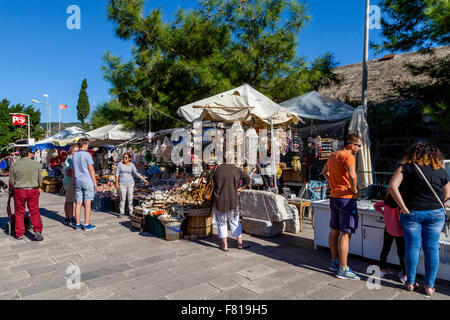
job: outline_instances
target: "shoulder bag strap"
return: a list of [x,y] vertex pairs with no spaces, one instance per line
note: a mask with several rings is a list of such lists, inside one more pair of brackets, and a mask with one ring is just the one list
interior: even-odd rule
[[429,187],[432,191],[436,198],[437,198],[443,209],[444,210],[445,222],[443,230],[445,232],[446,238],[448,235],[448,230],[450,227],[450,217],[446,214],[446,210],[444,205],[438,196],[435,191],[432,187],[428,180],[425,176],[420,168],[414,163],[415,166],[421,174],[424,179]]
[[434,189],[431,185],[427,178],[426,178],[424,174],[420,168],[415,162],[414,164],[415,166],[421,174],[428,186],[431,190],[436,198],[439,202],[444,210],[444,214],[445,212],[445,207],[444,205],[436,193]]

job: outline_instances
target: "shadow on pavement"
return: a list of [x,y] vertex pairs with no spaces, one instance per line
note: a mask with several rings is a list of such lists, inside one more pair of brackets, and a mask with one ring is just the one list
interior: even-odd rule
[[[329,256],[329,250],[324,248],[319,248],[319,250],[314,250],[314,245],[313,240],[286,233],[277,236],[268,238],[253,235],[250,237],[273,243],[270,246],[259,243],[250,239],[244,240],[244,244],[249,245],[249,249],[241,249],[241,250],[264,256],[274,260],[286,262],[296,267],[299,267],[319,273],[328,275],[332,278],[336,278],[334,272],[328,270],[330,257]],[[371,275],[367,273],[367,268],[371,265],[377,264],[377,262],[372,260],[364,259],[350,255],[349,258],[349,264],[358,274],[362,281],[367,281]],[[216,234],[210,237],[196,240],[189,240],[208,247],[215,247],[220,250],[219,244],[220,240]],[[392,283],[381,279],[380,285],[384,287],[397,288],[402,288],[402,283]],[[237,240],[233,238],[229,237],[228,242],[229,251],[237,250]]]
[[44,208],[40,208],[40,213],[41,217],[46,217],[53,220],[63,223],[64,223],[64,218],[66,218],[62,216],[56,211],[51,211]]

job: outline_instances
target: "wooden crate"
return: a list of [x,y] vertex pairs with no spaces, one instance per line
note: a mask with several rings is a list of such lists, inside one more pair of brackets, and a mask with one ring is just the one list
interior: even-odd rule
[[283,170],[282,174],[282,178],[283,182],[303,182],[303,177],[300,170],[297,170],[297,171],[292,168],[287,168]]
[[189,216],[187,219],[187,229],[186,231],[189,236],[195,235],[199,238],[203,238],[207,237],[212,236],[213,233],[212,216],[206,216],[202,215],[204,216]]
[[145,221],[144,217],[140,217],[132,215],[133,216],[130,216],[131,223],[131,227],[133,228],[137,228],[141,233],[144,229],[145,225]]
[[58,183],[54,184],[43,184],[42,186],[42,190],[47,193],[58,193],[61,189],[62,188],[62,184]]

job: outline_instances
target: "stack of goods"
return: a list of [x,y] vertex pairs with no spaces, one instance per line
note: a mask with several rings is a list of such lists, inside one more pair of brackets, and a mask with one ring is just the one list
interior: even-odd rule
[[199,178],[194,181],[190,183],[183,184],[181,188],[170,197],[167,201],[178,205],[187,209],[197,209],[210,208],[211,204],[210,202],[203,199],[203,194],[206,187],[206,179],[202,178]]
[[335,152],[337,148],[337,140],[328,138],[321,138],[320,141],[321,151],[319,155],[319,160],[327,160],[333,152]]
[[119,201],[117,195],[117,191],[115,187],[115,175],[106,175],[102,176],[96,175],[96,178],[98,186],[97,192],[94,199],[93,208],[98,211],[106,211],[111,210],[114,212],[119,212]]
[[56,193],[60,191],[62,187],[62,183],[58,178],[54,177],[50,177],[46,176],[45,178],[44,176],[42,183],[41,188],[44,192],[51,193]]

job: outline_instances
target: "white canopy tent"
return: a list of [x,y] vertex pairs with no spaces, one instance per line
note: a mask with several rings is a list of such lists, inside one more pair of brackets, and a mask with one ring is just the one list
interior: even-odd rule
[[300,117],[309,119],[331,121],[337,121],[352,117],[354,108],[335,99],[323,95],[315,91],[313,91],[281,103],[280,105],[292,111],[297,113]]
[[177,110],[177,114],[183,117],[190,122],[198,119],[224,122],[229,123],[237,121],[248,123],[254,121],[256,126],[265,126],[270,125],[271,116],[274,125],[284,124],[292,121],[296,122],[300,119],[296,113],[292,112],[281,106],[247,84],[245,84],[239,87],[205,99],[181,107]]
[[358,188],[363,189],[368,187],[373,184],[372,168],[372,164],[370,150],[370,145],[369,128],[367,123],[363,106],[360,106],[354,110],[353,116],[350,123],[349,130],[349,134],[353,133],[359,135],[362,139],[362,145],[360,150],[356,156],[356,160],[358,175]]
[[128,141],[136,139],[142,139],[146,136],[144,132],[140,130],[132,130],[130,131],[126,130],[122,124],[111,124],[88,132],[89,139],[93,140],[93,142],[104,142],[110,144],[119,144]]

